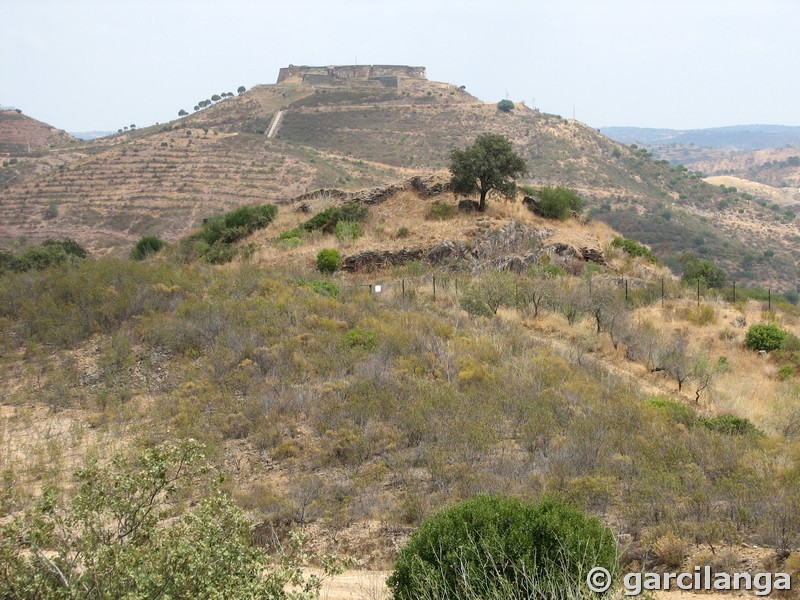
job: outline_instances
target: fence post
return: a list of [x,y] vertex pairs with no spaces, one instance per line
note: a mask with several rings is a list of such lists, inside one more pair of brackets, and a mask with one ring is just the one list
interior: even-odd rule
[[662,275],[661,280],[661,306],[663,310],[664,304],[664,279]]
[[768,310],[771,310],[771,289],[768,289]]
[[436,275],[432,276],[433,288],[433,299],[435,302],[436,298],[436,280],[435,276]]
[[736,301],[736,285],[734,280],[733,285],[733,302],[735,305]]
[[700,302],[700,279],[698,276],[697,283],[697,306],[699,306]]
[[405,280],[404,278],[401,280],[402,284],[402,298],[404,301],[405,297]]
[[625,300],[627,303],[628,299],[628,283],[627,279],[624,279],[625,287]]

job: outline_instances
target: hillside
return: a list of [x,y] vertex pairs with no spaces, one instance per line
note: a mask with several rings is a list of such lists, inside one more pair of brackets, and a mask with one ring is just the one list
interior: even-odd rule
[[[29,243],[49,237],[69,235],[80,240],[95,253],[125,254],[140,235],[156,234],[173,241],[214,213],[247,202],[269,201],[283,203],[300,194],[326,187],[351,191],[432,173],[446,166],[449,150],[469,144],[479,133],[490,131],[506,134],[530,166],[529,185],[562,184],[576,188],[589,201],[595,215],[628,236],[647,242],[662,258],[691,249],[718,261],[738,282],[787,289],[800,273],[792,249],[797,231],[787,213],[765,212],[751,197],[706,184],[694,174],[655,158],[639,148],[622,146],[581,123],[532,110],[519,102],[510,114],[499,111],[495,103],[483,103],[455,85],[411,78],[395,88],[376,85],[303,83],[290,79],[277,84],[257,86],[241,95],[225,99],[177,121],[83,143],[2,167],[0,178],[0,244]],[[760,256],[769,251],[771,258],[754,269],[750,255]]]
[[[749,570],[772,568],[775,553],[797,547],[797,529],[776,532],[773,519],[796,520],[797,367],[795,354],[760,356],[744,347],[745,325],[770,320],[796,335],[800,330],[797,309],[776,300],[771,314],[759,300],[724,301],[724,293],[704,290],[701,305],[662,268],[609,244],[617,233],[598,221],[541,219],[515,203],[492,200],[486,215],[439,213],[436,203],[448,196],[431,182],[361,199],[367,209],[360,238],[350,239],[317,229],[294,240],[282,233],[341,203],[338,193],[316,194],[279,208],[276,220],[240,243],[244,258],[224,266],[182,261],[177,247],[149,260],[88,259],[49,270],[0,274],[0,469],[0,516],[15,512],[50,482],[69,490],[72,470],[86,457],[192,437],[201,441],[214,468],[228,472],[225,488],[258,524],[254,538],[269,545],[297,526],[311,533],[314,548],[351,556],[359,567],[386,568],[421,519],[453,501],[488,491],[534,499],[547,491],[562,495],[615,528],[625,566],[663,569],[677,559],[662,550],[669,542],[683,564],[745,565]],[[314,257],[320,248],[337,248],[346,258],[372,256],[360,268],[326,277],[314,271]],[[414,260],[388,265],[385,254],[422,251]],[[497,267],[518,264],[527,264],[520,274]]]
[[43,150],[47,150],[65,145],[75,141],[72,136],[47,124],[12,110],[0,110],[0,156],[4,153],[10,155],[29,155]]
[[778,149],[787,145],[800,146],[800,127],[776,125],[739,125],[734,126],[688,130],[684,130],[626,127],[606,127],[599,129],[603,134],[615,140],[625,144],[635,143],[641,145],[658,147],[663,146],[681,146],[723,149],[739,151],[750,151],[764,149]]

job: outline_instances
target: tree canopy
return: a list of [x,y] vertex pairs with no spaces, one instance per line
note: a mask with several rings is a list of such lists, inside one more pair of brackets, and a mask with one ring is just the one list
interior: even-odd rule
[[489,191],[495,190],[512,200],[516,193],[516,185],[514,179],[525,174],[527,166],[523,158],[515,153],[510,141],[502,135],[488,133],[480,135],[472,145],[462,150],[456,149],[450,153],[451,186],[454,192],[468,194],[476,192],[480,194],[479,210],[484,211],[486,207],[486,198]]

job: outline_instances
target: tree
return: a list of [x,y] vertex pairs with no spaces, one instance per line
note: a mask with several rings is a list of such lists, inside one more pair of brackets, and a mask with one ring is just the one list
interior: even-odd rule
[[237,93],[240,95],[244,93],[245,93],[246,89],[245,86],[242,85],[237,88]]
[[180,109],[182,110],[179,110],[178,115],[180,117],[186,116],[189,114],[184,109]]
[[211,101],[213,102],[217,102],[221,100],[221,98],[218,94],[214,94],[213,96],[212,94]]
[[683,273],[682,278],[685,283],[692,285],[697,285],[698,280],[702,281],[710,288],[723,288],[727,282],[727,274],[724,270],[714,263],[705,259],[701,259],[695,255],[688,253],[682,256],[679,260]]
[[454,149],[450,154],[451,187],[455,193],[469,194],[477,192],[480,194],[479,211],[485,211],[488,191],[495,190],[512,200],[516,194],[516,186],[514,179],[525,174],[527,166],[523,158],[515,153],[510,141],[502,135],[486,133],[478,137],[474,144],[463,150]]
[[497,106],[500,111],[507,113],[512,111],[515,107],[514,103],[509,100],[506,99],[499,101]]

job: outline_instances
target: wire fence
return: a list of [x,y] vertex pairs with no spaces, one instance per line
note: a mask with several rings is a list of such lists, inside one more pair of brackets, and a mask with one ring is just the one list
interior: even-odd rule
[[[693,300],[697,305],[720,301],[732,303],[743,302],[760,302],[762,310],[769,311],[786,300],[783,296],[773,293],[771,289],[742,288],[733,282],[723,287],[711,287],[701,280],[693,284],[687,284],[662,277],[656,280],[622,277],[584,277],[583,281],[590,296],[593,290],[602,287],[619,289],[619,298],[634,307],[660,303],[662,307],[670,300]],[[435,302],[439,300],[457,301],[465,290],[476,281],[477,276],[466,273],[437,273],[395,278],[377,276],[370,282],[340,285],[346,295],[361,292],[368,292],[383,300],[407,300],[426,299]],[[559,285],[558,278],[550,278],[554,289]]]

